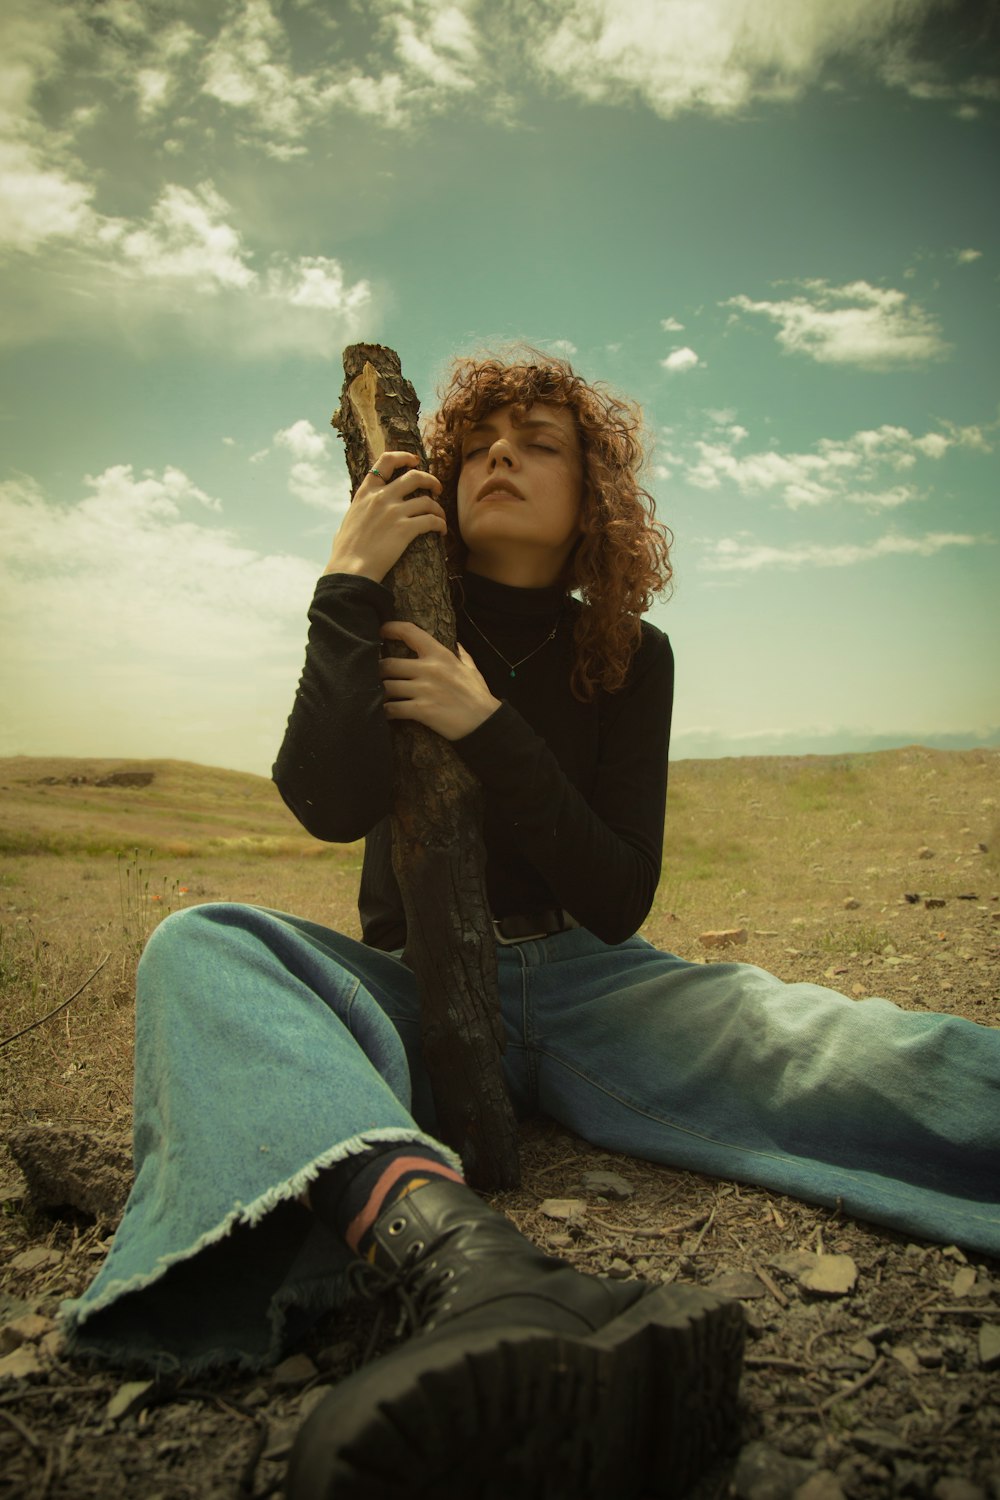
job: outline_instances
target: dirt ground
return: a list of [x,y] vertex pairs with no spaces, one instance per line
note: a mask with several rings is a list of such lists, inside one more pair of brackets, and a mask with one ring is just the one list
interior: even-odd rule
[[[493,1200],[529,1237],[592,1273],[712,1286],[742,1300],[748,1325],[740,1430],[696,1500],[837,1500],[900,1495],[945,1500],[1000,1500],[1000,1262],[948,1245],[926,1244],[767,1192],[598,1152],[542,1119],[523,1127],[521,1188]],[[644,934],[660,946],[706,961],[738,957],[792,980],[817,980],[853,996],[882,995],[911,1010],[945,1010],[989,1026],[1000,1026],[1000,783],[996,751],[939,753],[915,750],[839,760],[684,762],[673,773],[664,879]],[[60,1300],[83,1290],[103,1255],[114,1225],[77,1213],[47,1214],[34,1206],[10,1157],[0,1167],[0,1496],[218,1500],[278,1494],[293,1433],[305,1412],[358,1359],[368,1328],[361,1312],[319,1328],[289,1362],[263,1375],[146,1382],[65,1359],[52,1320]],[[162,863],[142,900],[122,903],[121,865],[105,857],[16,854],[0,866],[0,1041],[33,1026],[0,1049],[0,1121],[4,1132],[45,1120],[120,1134],[128,1129],[132,972],[143,934],[165,907],[221,897],[284,907],[352,930],[357,850],[335,859],[215,859],[197,854]],[[707,929],[746,930],[746,940],[721,950],[700,941]],[[107,952],[101,971],[57,1017],[34,1024],[85,980]]]

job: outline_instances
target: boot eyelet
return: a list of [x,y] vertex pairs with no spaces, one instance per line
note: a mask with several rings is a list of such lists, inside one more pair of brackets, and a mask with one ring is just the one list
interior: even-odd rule
[[440,1278],[443,1283],[447,1283],[454,1279],[456,1274],[454,1268],[447,1268],[442,1273]]
[[406,1218],[400,1217],[390,1222],[388,1226],[388,1234],[392,1236],[397,1236],[405,1231],[407,1224]]

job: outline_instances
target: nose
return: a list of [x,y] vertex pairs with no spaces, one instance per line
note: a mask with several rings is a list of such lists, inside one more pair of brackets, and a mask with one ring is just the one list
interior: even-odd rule
[[499,467],[514,468],[516,464],[516,458],[514,450],[506,436],[498,436],[490,447],[488,458],[490,470],[494,471]]

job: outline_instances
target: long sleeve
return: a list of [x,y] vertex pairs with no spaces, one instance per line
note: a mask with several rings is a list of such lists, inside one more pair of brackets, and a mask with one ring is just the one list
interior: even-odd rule
[[[562,740],[563,765],[544,738],[507,702],[473,734],[456,743],[456,749],[483,784],[488,810],[488,842],[493,846],[498,837],[536,871],[550,891],[554,902],[607,942],[622,941],[636,931],[650,908],[660,874],[673,685],[673,655],[666,636],[646,625],[641,650],[637,653],[626,686],[617,694],[603,696],[598,707],[595,754],[573,757],[571,740],[585,753],[589,736],[586,713]],[[575,785],[564,762],[586,786]]]
[[309,612],[309,630],[305,661],[282,745],[273,769],[273,778],[286,803],[310,834],[328,841],[351,842],[365,836],[389,810],[391,790],[391,749],[378,670],[381,624],[393,616],[392,593],[367,578],[337,574],[320,578]]

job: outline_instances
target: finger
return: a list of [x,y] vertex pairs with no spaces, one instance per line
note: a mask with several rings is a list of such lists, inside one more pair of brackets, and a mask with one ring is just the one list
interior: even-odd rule
[[370,472],[378,471],[379,475],[387,482],[399,471],[419,467],[421,461],[419,455],[407,451],[397,450],[385,450],[374,462]]
[[380,635],[385,639],[399,640],[416,652],[425,654],[439,645],[432,635],[412,622],[399,620],[385,622],[380,629]]

